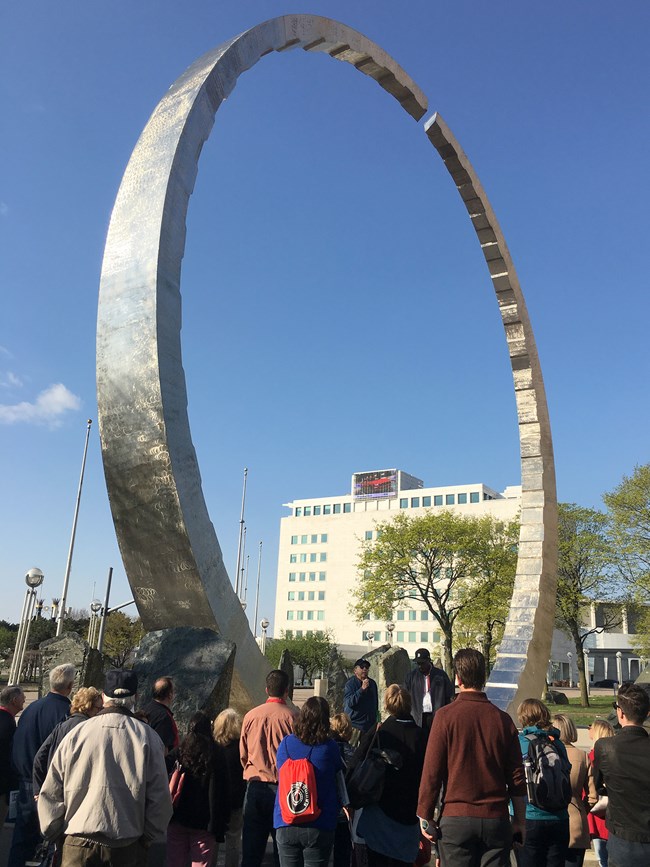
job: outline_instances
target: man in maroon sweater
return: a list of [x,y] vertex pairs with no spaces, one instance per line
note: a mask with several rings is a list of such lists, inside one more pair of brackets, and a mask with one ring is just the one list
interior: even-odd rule
[[[462,649],[454,657],[454,668],[460,691],[455,701],[437,711],[429,737],[419,792],[418,813],[424,835],[438,843],[443,867],[508,867],[511,845],[523,842],[525,831],[525,779],[517,730],[511,718],[488,701],[483,689],[486,681],[485,659],[481,653],[472,649]],[[438,828],[431,822],[441,792],[443,793],[441,819]],[[509,800],[513,802],[514,818],[510,821]]]

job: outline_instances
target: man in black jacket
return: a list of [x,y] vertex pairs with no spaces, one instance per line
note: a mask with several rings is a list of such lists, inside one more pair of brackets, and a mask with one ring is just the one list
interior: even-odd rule
[[14,685],[5,687],[0,693],[0,830],[2,829],[8,809],[9,793],[18,787],[18,780],[11,765],[11,759],[12,743],[16,729],[15,716],[24,708],[25,696],[21,686]]
[[428,734],[436,711],[452,701],[454,694],[454,688],[446,672],[433,666],[429,650],[425,648],[419,648],[415,654],[416,668],[409,672],[406,678],[405,685],[411,696],[412,704],[411,712],[415,721]]
[[632,865],[650,864],[650,735],[643,725],[650,710],[650,697],[642,687],[634,684],[626,684],[619,689],[615,706],[621,729],[613,738],[602,738],[597,741],[594,748],[598,787],[602,775],[609,799],[606,822],[609,833],[608,845],[609,867],[626,867]]
[[166,676],[162,676],[155,681],[152,692],[152,700],[142,710],[146,714],[148,723],[160,737],[165,747],[165,754],[178,747],[179,743],[178,731],[171,708],[174,696],[174,689],[172,679]]

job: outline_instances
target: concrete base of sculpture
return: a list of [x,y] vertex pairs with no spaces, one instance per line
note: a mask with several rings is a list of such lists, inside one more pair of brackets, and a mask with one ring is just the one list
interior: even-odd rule
[[219,636],[215,631],[206,628],[178,627],[148,633],[139,646],[133,668],[138,674],[138,708],[151,701],[152,686],[157,678],[165,675],[171,677],[174,682],[174,696],[173,711],[182,739],[190,718],[197,711],[203,711],[213,719],[222,709],[233,706],[242,713],[248,709],[248,703],[238,707],[230,702],[230,696],[235,655],[235,645]]
[[387,645],[383,645],[363,655],[371,664],[369,676],[377,682],[380,712],[382,712],[383,704],[383,695],[388,685],[395,684],[404,685],[408,673],[412,667],[408,653],[404,648]]

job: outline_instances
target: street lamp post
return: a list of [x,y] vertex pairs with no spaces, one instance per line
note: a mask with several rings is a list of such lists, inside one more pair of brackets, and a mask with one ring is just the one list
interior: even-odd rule
[[571,687],[573,682],[573,676],[572,663],[573,655],[571,651],[568,651],[566,655],[568,660],[569,668],[569,687]]
[[12,664],[9,676],[9,685],[19,684],[21,672],[37,595],[37,589],[43,583],[44,574],[39,568],[31,568],[24,577],[27,587],[16,642]]
[[395,622],[388,622],[384,625],[389,636],[388,641],[389,645],[392,646],[392,642],[393,632],[395,628]]
[[88,643],[91,648],[95,648],[98,635],[99,624],[100,618],[99,614],[102,607],[101,600],[95,599],[90,603],[91,614],[89,626]]
[[261,632],[260,649],[263,655],[265,654],[266,643],[267,637],[267,630],[270,624],[269,619],[263,618],[260,622]]
[[622,672],[622,653],[620,650],[616,652],[617,677],[618,683],[619,689],[623,681]]

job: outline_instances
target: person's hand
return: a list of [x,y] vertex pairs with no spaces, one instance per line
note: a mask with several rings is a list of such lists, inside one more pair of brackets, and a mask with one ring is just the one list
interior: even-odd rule
[[525,827],[525,823],[520,823],[517,819],[513,817],[511,825],[512,827],[512,843],[513,849],[518,849],[522,848],[525,842],[525,835],[526,831]]
[[433,843],[437,842],[438,838],[438,827],[434,822],[430,822],[426,820],[420,819],[420,827],[422,835],[427,839]]
[[361,685],[362,690],[366,690],[369,686],[370,681],[367,677],[362,680],[362,687]]

